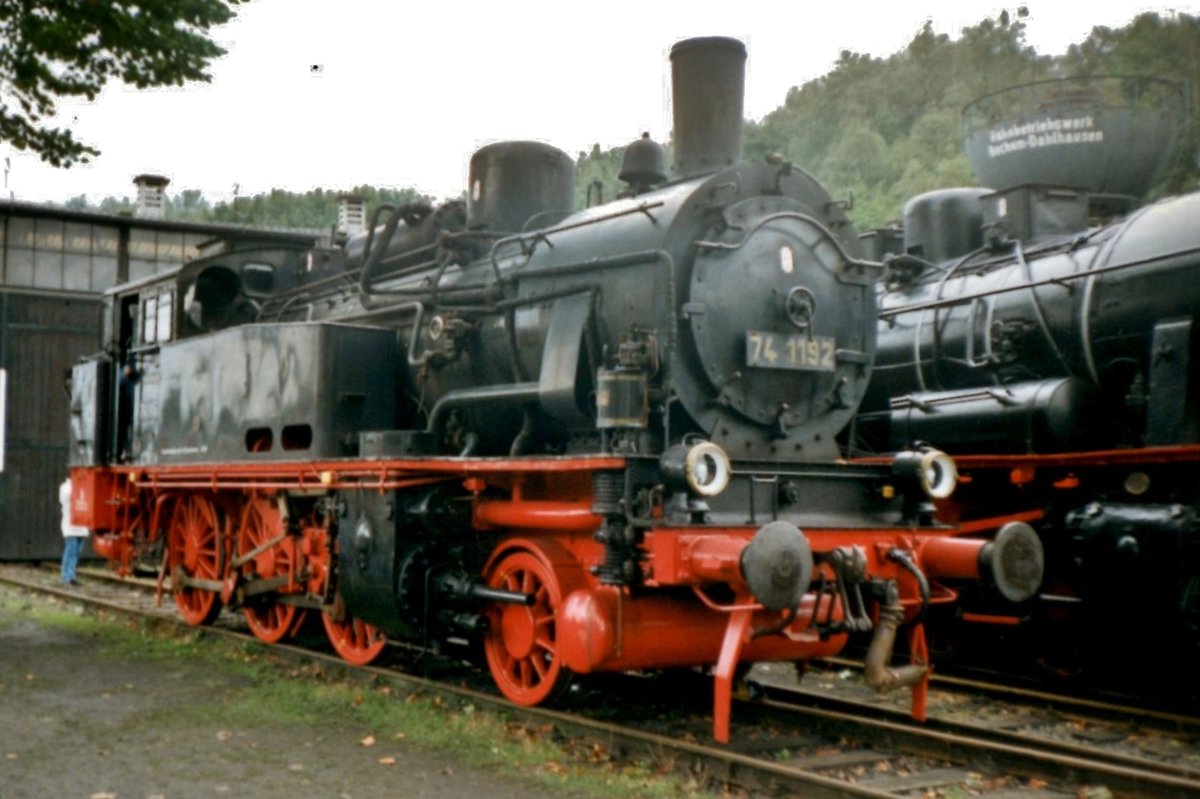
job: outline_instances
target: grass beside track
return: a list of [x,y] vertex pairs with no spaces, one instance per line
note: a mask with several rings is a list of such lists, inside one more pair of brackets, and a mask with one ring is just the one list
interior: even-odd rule
[[387,765],[388,752],[406,748],[453,757],[462,766],[500,774],[565,796],[615,798],[634,797],[662,798],[727,796],[672,773],[672,762],[622,761],[601,748],[558,735],[552,726],[534,727],[468,704],[453,707],[440,698],[416,694],[403,694],[388,686],[353,680],[315,664],[301,666],[272,654],[269,647],[256,644],[238,644],[95,613],[52,598],[34,596],[0,586],[0,625],[12,625],[14,619],[29,618],[48,628],[90,639],[99,657],[122,662],[137,660],[166,667],[182,659],[222,674],[221,690],[211,701],[185,707],[164,707],[138,719],[144,724],[219,726],[228,730],[268,728],[278,724],[353,731],[362,745],[376,748],[381,765]]

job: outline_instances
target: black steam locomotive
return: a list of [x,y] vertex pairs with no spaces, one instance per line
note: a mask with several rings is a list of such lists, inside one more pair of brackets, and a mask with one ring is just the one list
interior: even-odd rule
[[[307,611],[319,612],[337,651],[358,663],[375,658],[389,635],[432,647],[478,641],[500,691],[518,704],[553,699],[574,673],[700,665],[715,667],[715,736],[728,739],[730,689],[737,664],[766,659],[802,660],[838,651],[852,633],[870,633],[867,678],[879,688],[910,686],[920,715],[928,672],[920,620],[927,606],[954,602],[960,584],[986,583],[1015,601],[1030,597],[1040,581],[1041,549],[1030,527],[1020,522],[977,523],[996,540],[959,536],[960,528],[935,521],[933,504],[955,488],[954,463],[929,446],[904,451],[880,464],[844,463],[837,438],[859,409],[875,354],[878,264],[863,261],[843,209],[805,172],[785,163],[739,164],[744,45],[718,37],[674,46],[675,178],[666,180],[661,147],[645,138],[630,146],[622,172],[629,190],[611,203],[573,212],[573,163],[554,147],[528,141],[490,144],[472,157],[466,202],[378,209],[367,233],[336,249],[303,252],[235,246],[110,294],[103,352],[74,368],[71,446],[74,518],[95,532],[95,547],[124,569],[150,561],[188,622],[205,624],[223,606],[241,609],[256,635],[273,642],[295,631]],[[890,666],[896,633],[907,622],[912,663]]]
[[[1171,197],[1130,212],[1131,195],[1141,195],[1169,160],[1186,124],[1183,88],[1165,81],[1109,78],[1027,85],[987,97],[965,110],[968,153],[977,174],[995,188],[935,191],[910,201],[883,280],[875,371],[857,424],[860,446],[881,452],[928,439],[953,454],[963,474],[961,490],[942,508],[945,517],[969,528],[971,519],[1002,515],[1034,525],[1047,550],[1047,586],[1031,606],[997,613],[967,610],[965,619],[991,625],[1070,618],[1074,625],[1056,625],[1054,635],[1087,646],[1109,663],[1166,644],[1177,654],[1195,655],[1200,635],[1200,375],[1191,354],[1200,342],[1196,316],[1200,306],[1200,192]],[[1137,630],[1143,643],[1136,647],[1111,647],[1113,628]]]

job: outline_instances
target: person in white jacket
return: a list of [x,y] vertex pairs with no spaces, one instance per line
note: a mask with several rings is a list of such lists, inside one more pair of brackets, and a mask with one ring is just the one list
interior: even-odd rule
[[76,578],[76,571],[83,545],[88,535],[88,528],[71,524],[70,506],[71,502],[71,480],[69,475],[59,487],[59,498],[62,515],[61,528],[64,541],[64,545],[60,573],[62,583],[68,585],[78,585]]

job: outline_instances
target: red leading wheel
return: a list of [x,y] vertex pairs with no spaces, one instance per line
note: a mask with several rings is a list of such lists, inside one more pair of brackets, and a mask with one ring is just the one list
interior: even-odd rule
[[215,507],[210,501],[199,495],[189,495],[180,499],[175,505],[168,530],[168,568],[171,576],[174,599],[181,617],[187,624],[199,626],[214,621],[220,610],[217,593],[210,589],[184,585],[183,578],[199,580],[219,581],[221,577],[221,542],[220,525]]
[[491,587],[533,595],[535,600],[532,606],[506,604],[498,607],[484,642],[485,655],[493,678],[502,694],[517,705],[530,706],[553,700],[561,695],[570,684],[572,672],[561,664],[556,637],[556,619],[564,598],[559,578],[552,566],[532,551],[519,548],[503,556],[490,571],[487,582]]
[[322,612],[322,620],[329,639],[335,650],[341,658],[355,665],[366,665],[372,662],[382,654],[386,641],[384,634],[373,626],[353,617],[348,617],[342,622],[335,621],[330,612]]
[[[294,579],[298,563],[296,539],[289,535],[269,546],[265,546],[285,531],[278,507],[266,497],[255,495],[246,502],[238,532],[237,553],[243,556],[262,547],[262,551],[241,565],[242,576],[248,580],[285,576]],[[253,634],[265,643],[276,643],[295,632],[303,622],[305,613],[299,607],[279,602],[276,592],[248,597],[242,611]]]

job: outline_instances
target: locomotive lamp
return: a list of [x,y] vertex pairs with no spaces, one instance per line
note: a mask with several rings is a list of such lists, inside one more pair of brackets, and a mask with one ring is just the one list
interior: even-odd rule
[[661,455],[660,466],[669,486],[678,489],[686,489],[692,496],[704,498],[714,497],[722,493],[728,486],[731,476],[731,467],[729,457],[721,447],[709,441],[703,441],[691,445],[681,444],[670,447]]
[[898,479],[911,483],[915,482],[930,500],[947,499],[955,490],[958,480],[957,468],[952,458],[942,451],[927,447],[921,447],[915,450],[908,450],[898,453],[893,461],[893,472]]

